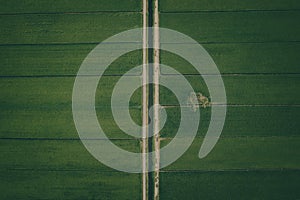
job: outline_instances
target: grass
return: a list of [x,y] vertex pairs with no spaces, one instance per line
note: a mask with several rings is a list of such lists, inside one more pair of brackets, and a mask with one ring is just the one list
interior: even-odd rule
[[160,198],[173,200],[178,199],[207,199],[216,200],[221,198],[224,199],[272,199],[276,200],[285,199],[290,200],[299,198],[298,182],[299,182],[298,176],[300,175],[298,171],[257,171],[251,172],[244,171],[246,172],[225,172],[191,173],[161,173],[160,178],[160,186],[162,189],[160,193]]
[[[299,73],[299,62],[297,58],[297,54],[300,50],[300,43],[243,43],[223,44],[217,43],[219,44],[204,44],[202,45],[212,57],[218,67],[221,74],[236,73],[243,73],[247,74],[262,73],[266,74],[267,73]],[[161,53],[161,62],[174,68],[184,74],[199,74],[194,70],[192,65],[182,58],[169,52],[163,51]],[[167,73],[165,70],[162,70],[163,75]]]
[[142,20],[141,19],[142,15],[139,13],[129,13],[120,12],[116,13],[104,13],[82,14],[71,14],[63,15],[59,14],[25,15],[2,15],[0,18],[0,23],[2,27],[0,31],[0,44],[50,44],[87,43],[99,43],[111,36],[112,36],[118,33],[129,29],[141,27]]
[[161,27],[173,29],[188,35],[200,43],[247,43],[251,42],[253,43],[274,42],[299,41],[300,30],[300,26],[298,22],[300,17],[300,13],[296,11],[279,11],[277,12],[251,12],[225,13],[221,12],[205,13],[162,13],[160,16],[160,25]]
[[[97,45],[93,44],[91,45],[85,44],[73,45],[46,45],[34,46],[30,45],[4,46],[0,46],[0,60],[1,66],[0,76],[75,76],[77,73],[81,64],[90,51]],[[133,51],[122,56],[114,61],[110,66],[105,73],[105,75],[112,75],[123,74],[133,67],[141,64],[142,60],[141,51]]]
[[[174,0],[160,1],[160,20],[162,27],[172,28],[187,34],[203,44],[215,61],[223,75],[229,104],[227,117],[222,137],[210,155],[201,161],[198,157],[198,152],[209,123],[210,109],[201,110],[202,123],[196,139],[187,152],[177,161],[163,171],[160,176],[160,199],[297,199],[300,195],[298,189],[300,160],[299,149],[299,104],[299,63],[298,59],[300,27],[298,22],[300,18],[299,2],[295,0],[281,1],[245,1],[231,0],[224,2],[217,0],[192,0],[181,2]],[[142,26],[141,1],[132,0],[126,1],[115,0],[109,1],[78,1],[62,0],[58,2],[29,0],[25,2],[17,1],[1,1],[0,16],[0,61],[1,65],[0,76],[0,151],[0,186],[1,190],[0,199],[141,199],[141,175],[117,172],[95,160],[87,151],[78,138],[72,117],[72,90],[75,77],[81,63],[90,50],[103,40],[121,31]],[[115,61],[102,79],[98,86],[96,102],[97,115],[101,124],[115,144],[129,151],[140,152],[140,142],[123,133],[114,123],[110,110],[110,95],[115,83],[125,71],[136,65],[141,64],[141,50],[130,53]],[[192,75],[187,77],[197,92],[202,92],[205,96],[209,96],[205,83],[185,61],[169,53],[163,52],[161,56],[162,63],[170,65],[183,73]],[[167,144],[174,135],[180,115],[177,108],[168,108],[169,120],[162,132],[163,140],[162,145]],[[131,99],[130,106],[131,115],[137,123],[141,124],[141,94],[139,90]],[[162,88],[161,93],[161,104],[176,105],[177,101],[170,92]],[[242,106],[246,104],[261,105],[252,107]],[[197,12],[199,11],[226,11],[224,12]],[[278,9],[282,11],[263,11]],[[244,12],[240,10],[258,10]],[[281,107],[273,106],[285,104]],[[131,41],[137,43],[142,41]]]
[[[300,118],[299,111],[300,107],[291,107],[287,106],[279,107],[270,107],[266,106],[258,107],[234,107],[228,107],[225,124],[222,133],[221,137],[254,137],[256,136],[261,137],[284,136],[299,136],[298,126],[298,122]],[[181,117],[179,108],[167,108],[168,119],[164,127],[161,132],[161,137],[166,138],[170,138],[174,137],[178,129]],[[209,126],[210,120],[210,109],[200,109],[200,124],[198,132],[197,137],[203,137],[207,132]],[[192,118],[187,120],[193,120]]]
[[286,0],[288,1],[275,0],[271,1],[267,0],[254,0],[250,1],[248,0],[244,1],[234,0],[229,0],[225,2],[221,0],[188,0],[184,1],[174,0],[165,0],[160,2],[160,10],[164,12],[182,12],[187,11],[185,12],[198,11],[219,11],[252,10],[272,10],[295,9],[299,9],[300,7],[299,1],[295,0]]
[[41,0],[37,1],[35,0],[21,1],[23,0],[8,1],[0,0],[1,4],[0,13],[3,14],[26,13],[38,13],[73,12],[86,12],[109,11],[140,11],[142,7],[141,1],[133,0],[121,1],[123,0],[112,0],[108,1],[88,0],[84,1],[76,0],[62,0],[53,2],[51,1]]
[[[234,105],[296,105],[300,104],[299,99],[299,94],[294,92],[298,90],[300,83],[299,75],[288,75],[283,74],[281,75],[271,75],[267,76],[255,75],[245,75],[239,76],[231,75],[222,77],[224,82],[227,98],[227,103]],[[191,84],[196,92],[202,92],[205,96],[209,96],[209,94],[206,85],[200,76],[187,76],[187,79]],[[161,104],[166,105],[178,105],[177,101],[173,96],[163,88],[162,88],[160,92],[160,100]],[[170,79],[171,80],[173,76],[165,76],[166,80]],[[187,91],[187,98],[190,92],[191,91]]]
[[[110,171],[115,172],[115,170],[108,167],[96,160],[85,148],[79,139],[68,140],[66,139],[54,139],[50,140],[44,139],[27,139],[19,139],[1,140],[1,159],[6,161],[0,163],[1,169],[7,169],[42,170],[72,171]],[[120,147],[128,151],[136,152],[140,152],[140,144],[138,140],[113,140],[114,143]]]
[[139,174],[131,174],[116,172],[86,171],[48,171],[14,170],[1,170],[0,177],[1,177],[0,188],[7,188],[1,192],[0,199],[74,199],[78,200],[83,199],[102,199],[106,200],[113,199],[141,199],[141,188],[140,184],[141,178]]
[[[1,78],[1,96],[0,100],[1,110],[0,125],[1,159],[0,171],[1,181],[0,186],[5,192],[1,194],[1,199],[20,198],[24,199],[41,198],[68,198],[73,199],[92,198],[99,198],[104,199],[125,197],[140,199],[141,195],[140,186],[140,175],[130,175],[123,173],[116,173],[112,169],[105,167],[93,158],[85,149],[79,139],[73,122],[71,106],[74,77],[46,77],[16,78]],[[119,140],[124,138],[133,139],[117,128],[107,108],[110,104],[109,96],[114,83],[120,76],[106,76],[100,81],[97,94],[97,112],[100,123],[110,138],[116,138],[113,143],[126,150],[134,152],[140,152],[140,145],[138,140]],[[133,105],[130,109],[132,117],[138,122],[141,117],[140,108],[135,106],[139,104],[141,98],[137,92],[136,96],[131,98]],[[25,183],[27,190],[23,190],[24,186],[20,182]],[[16,168],[22,171],[10,172]],[[101,171],[111,171],[102,175]],[[42,173],[36,172],[42,169]],[[96,173],[100,177],[95,177]]]
[[[114,34],[133,28],[142,27],[141,2],[136,0],[122,1],[118,0],[106,1],[71,1],[65,0],[57,2],[31,0],[26,2],[18,1],[1,2],[0,15],[0,62],[1,66],[0,75],[0,141],[1,145],[0,184],[1,191],[0,199],[142,199],[141,178],[140,174],[130,174],[118,172],[102,164],[93,158],[80,141],[72,118],[72,93],[75,77],[82,62],[87,55],[96,45]],[[142,60],[141,51],[133,51],[114,61],[99,83],[96,95],[96,109],[99,121],[108,133],[108,138],[114,138],[113,143],[123,149],[134,152],[140,152],[140,141],[132,138],[121,131],[116,125],[108,108],[110,104],[110,95],[114,85],[121,75],[133,67],[140,64]],[[131,98],[130,109],[131,115],[139,124],[141,119],[140,103],[141,99],[139,91]],[[139,76],[140,72],[131,75]],[[138,45],[138,41],[131,41]]]
[[[55,108],[59,108],[64,107],[71,108],[72,102],[72,93],[75,77],[43,77],[41,78],[2,78],[0,81],[1,83],[0,90],[2,94],[0,101],[2,107],[28,108],[29,107],[36,109],[37,107],[44,108],[50,107]],[[110,96],[115,83],[121,76],[105,76],[101,78],[98,86],[96,102],[95,103],[96,107],[105,107],[110,106]],[[141,94],[136,92],[137,96],[132,98],[131,99],[133,105],[140,105],[140,101],[141,97],[138,95]]]
[[[177,170],[234,170],[241,169],[245,170],[262,169],[266,170],[281,169],[297,169],[300,163],[299,154],[300,153],[294,150],[300,148],[300,141],[298,137],[279,136],[277,137],[273,136],[267,137],[254,136],[232,137],[221,138],[211,153],[205,159],[199,159],[198,155],[203,139],[202,137],[195,139],[189,150],[184,155],[171,165],[162,170],[168,171]],[[162,140],[162,145],[166,145],[169,141],[169,139]]]
[[[28,138],[51,139],[79,139],[73,120],[71,107],[67,108],[63,107],[61,108],[39,108],[35,109],[27,108],[2,108],[0,115],[1,122],[0,123],[0,138]],[[134,139],[125,133],[120,130],[114,121],[110,111],[105,108],[98,108],[97,111],[99,121],[104,131],[109,138],[120,139]],[[139,123],[141,116],[141,112],[139,108],[129,108],[133,119]]]
[[[197,137],[187,152],[179,159],[171,165],[162,170],[160,177],[160,199],[297,199],[300,195],[298,189],[300,160],[298,150],[300,146],[299,135],[299,100],[298,89],[300,85],[299,78],[299,61],[297,57],[300,26],[298,22],[300,18],[299,2],[294,0],[284,1],[238,1],[232,0],[224,2],[218,1],[192,0],[181,2],[174,0],[160,1],[160,26],[173,29],[186,34],[202,44],[214,60],[222,75],[227,94],[228,110],[224,128],[220,139],[210,154],[206,158],[199,160],[198,153],[209,124],[211,109],[201,109],[201,122]],[[208,90],[204,81],[187,61],[169,52],[161,52],[161,62],[174,68],[184,74],[195,90],[209,96]],[[166,105],[176,105],[166,109],[168,114],[168,121],[162,131],[162,146],[167,145],[175,135],[179,125],[180,113],[177,100],[172,93],[162,86],[160,92],[160,103]],[[171,80],[174,76],[162,70],[163,78]],[[175,44],[186,48],[189,44]],[[191,91],[187,91],[187,98]]]
[[[78,138],[74,125],[71,108],[72,102],[72,92],[75,76],[83,59],[94,45],[56,45],[52,46],[47,45],[43,46],[22,46],[2,47],[1,55],[3,66],[7,66],[0,73],[4,77],[0,80],[1,84],[0,89],[2,95],[0,99],[1,105],[1,129],[0,134],[2,138],[16,138],[20,137],[31,138]],[[129,136],[122,132],[114,122],[111,113],[107,108],[110,107],[110,96],[114,85],[121,76],[110,76],[112,75],[121,74],[141,63],[141,51],[134,51],[123,56],[116,60],[107,70],[104,77],[100,81],[97,94],[97,111],[101,125],[103,126],[109,137],[116,138],[129,138]],[[130,110],[134,119],[138,122],[141,120],[139,106],[142,93],[138,92],[131,98],[131,106]],[[132,75],[140,75],[138,73]],[[6,47],[7,51],[4,51]]]

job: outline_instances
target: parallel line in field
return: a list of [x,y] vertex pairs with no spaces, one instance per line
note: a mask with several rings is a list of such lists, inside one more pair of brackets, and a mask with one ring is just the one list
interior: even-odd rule
[[[126,44],[124,43],[131,44],[142,44],[142,42],[136,41],[120,43],[107,43],[99,41],[100,42],[72,42],[66,43],[62,42],[44,43],[12,43],[2,44],[0,42],[0,47],[13,46],[59,46],[63,45],[67,46],[76,45],[97,45],[101,43],[102,44]],[[202,44],[212,45],[225,44],[272,44],[283,44],[288,43],[286,44],[295,43],[300,43],[300,40],[293,40],[295,41],[289,40],[285,40],[287,41],[241,41],[229,42],[215,41],[217,42],[211,41],[203,41],[198,43]],[[165,44],[172,44],[176,45],[181,44],[191,44],[189,43],[179,43],[174,42],[170,43],[161,43],[162,45]]]
[[[0,74],[0,79],[9,79],[28,78],[72,78],[76,77],[78,76],[76,75],[61,74],[63,75],[20,75],[16,76],[12,75],[13,76],[8,75],[2,76]],[[300,74],[300,73],[220,73],[222,77],[223,76],[229,77],[234,76],[299,76]],[[105,74],[101,76],[106,77],[119,77],[123,76],[134,77],[141,77],[142,73],[140,74]],[[192,77],[201,76],[220,76],[217,74],[200,74],[182,73],[182,75],[187,76],[194,76]],[[163,76],[179,76],[176,74],[171,74],[159,73]],[[95,77],[98,75],[80,75],[78,77]]]
[[[142,14],[142,10],[99,10],[97,11],[85,11],[55,12],[25,12],[5,13],[0,13],[0,16],[9,16],[28,15],[75,15],[90,14],[115,13],[134,13],[132,14],[138,13]],[[166,11],[162,10],[158,12],[161,14],[183,14],[204,13],[243,13],[243,12],[247,13],[252,12],[299,12],[300,10],[300,9],[261,9],[263,10],[255,9],[244,9],[242,10],[205,10],[185,11]]]
[[[215,45],[222,44],[279,44],[286,43],[288,44],[292,43],[292,44],[296,43],[300,43],[300,41],[298,40],[287,40],[285,41],[279,40],[277,41],[237,41],[233,42],[211,41],[198,41],[199,44]],[[174,42],[170,43],[162,42],[161,45],[166,44],[172,44],[176,45],[185,44],[187,45],[192,44],[196,44],[194,43],[188,43]],[[1,43],[0,45],[1,47]]]
[[186,170],[188,169],[182,170],[162,170],[159,172],[166,173],[217,173],[222,172],[220,173],[237,172],[243,172],[241,173],[248,172],[281,172],[285,171],[300,172],[300,168],[267,168],[255,169],[251,168],[253,169],[232,169],[208,170]]
[[[213,104],[216,106],[238,107],[264,107],[268,108],[277,107],[300,107],[300,104],[268,104],[225,104]],[[61,109],[65,108],[67,109],[71,108],[72,105],[70,104],[66,105],[64,105],[58,106],[57,105],[51,106],[35,106],[37,105],[29,106],[23,106],[13,107],[17,110],[14,111],[22,110],[26,110],[30,109],[33,110],[52,109],[56,109],[60,108]],[[166,109],[173,108],[190,108],[190,106],[181,106],[174,104],[162,104],[161,107]],[[96,111],[98,109],[110,108],[110,106],[95,106]],[[141,106],[137,106],[131,105],[133,106],[128,107],[133,110],[136,109],[141,109]],[[7,105],[0,105],[0,107],[2,110],[3,112],[7,107]],[[118,108],[123,109],[123,107],[120,107]],[[124,109],[128,109],[126,108],[124,107]]]
[[296,12],[300,11],[300,9],[244,9],[240,10],[202,10],[188,11],[182,10],[184,11],[167,11],[161,10],[160,13],[163,14],[182,14],[205,13],[238,13],[261,12]]
[[130,11],[122,10],[124,11],[110,10],[100,10],[98,11],[85,11],[79,12],[81,11],[67,12],[28,12],[10,13],[0,13],[0,16],[10,16],[27,15],[74,15],[89,14],[93,14],[110,13],[141,13],[141,11],[133,11],[135,10]]
[[[4,13],[0,13],[0,16],[9,16],[28,15],[70,15],[91,14],[112,13],[138,13],[142,14],[142,10],[98,10],[96,11],[77,11],[57,12],[24,12]],[[205,10],[185,11],[166,11],[162,10],[158,13],[165,14],[171,14],[198,13],[226,13],[231,12],[235,13],[242,12],[291,12],[300,11],[300,9],[250,9],[244,9],[240,10]]]
[[[46,105],[41,106],[37,105],[34,105],[34,107],[30,106],[18,106],[14,105],[16,109],[27,108],[45,109],[50,108],[67,108],[67,109],[72,106],[71,102],[70,104],[58,105],[44,106]],[[95,105],[95,109],[105,109],[103,108],[111,109],[110,105]],[[129,108],[132,109],[141,109],[141,105],[130,105]],[[116,106],[117,108],[122,109],[128,109],[128,107],[120,106]],[[0,104],[0,108],[3,109],[5,109],[6,105]]]
[[120,171],[114,170],[106,170],[88,169],[54,169],[48,168],[50,169],[34,168],[2,168],[0,171],[31,171],[48,172],[87,172],[110,173],[121,173]]
[[[275,136],[265,135],[222,135],[220,136],[220,140],[225,139],[253,139],[255,138],[260,139],[264,138],[265,139],[283,139],[281,138],[287,139],[292,138],[296,139],[300,139],[300,134],[298,135],[279,135]],[[174,138],[172,137],[163,137],[163,135],[160,139],[161,141],[166,140],[171,140]],[[194,138],[200,139],[205,137],[205,135],[197,136]]]
[[[11,79],[28,78],[74,78],[78,76],[79,77],[99,77],[99,74],[98,76],[96,75],[28,75],[24,76],[0,76],[0,79]],[[119,74],[105,74],[101,76],[104,77],[120,77],[124,76],[131,77],[139,77],[142,75],[128,74],[123,74],[125,75]]]
[[142,42],[140,41],[122,42],[106,42],[96,41],[94,42],[71,42],[67,43],[62,42],[58,43],[59,42],[47,43],[16,43],[0,44],[0,47],[13,46],[63,46],[86,45],[97,45],[101,43],[102,44],[108,45],[111,44],[142,44]]
[[[21,111],[30,109],[33,111],[38,111],[36,110],[43,111],[43,109],[60,109],[60,111],[64,111],[69,110],[72,106],[72,104],[61,105],[45,106],[39,106],[35,105],[31,106],[15,106],[15,104],[12,105],[15,107],[11,108],[12,107],[8,108],[8,110],[13,111]],[[143,107],[140,105],[131,105],[128,107],[119,106],[116,108],[121,109],[127,109],[129,108],[131,110],[139,110]],[[101,109],[101,111],[106,111],[108,108],[110,111],[111,107],[112,106],[100,106],[96,105],[95,108],[96,110]],[[0,107],[3,114],[4,110],[7,110],[7,104],[0,105]],[[67,110],[62,110],[65,109]]]
[[30,141],[81,141],[85,140],[89,141],[93,140],[110,141],[140,141],[140,139],[134,138],[119,138],[97,139],[89,139],[71,138],[11,138],[5,137],[7,138],[0,138],[0,140],[13,140]]
[[[24,141],[72,141],[91,140],[111,141],[141,141],[141,139],[135,138],[118,138],[98,139],[90,139],[70,138],[18,138],[0,137],[0,140],[14,140],[19,141],[17,140]],[[279,135],[275,136],[265,135],[229,135],[225,136],[223,135],[219,138],[224,139],[240,139],[251,138],[251,139],[255,138],[259,138],[259,139],[263,138],[267,139],[284,138],[296,138],[296,139],[300,138],[300,135]],[[162,136],[161,140],[171,140],[174,138],[170,137],[164,137]],[[198,136],[195,138],[199,139],[205,137],[203,136]]]
[[[257,169],[251,168],[253,169],[214,169],[204,170],[206,169],[200,170],[202,169],[196,170],[187,170],[189,169],[181,170],[160,170],[161,173],[237,173],[258,172],[300,172],[300,169],[298,168],[260,168],[262,169],[256,168]],[[88,169],[60,169],[56,168],[52,169],[51,168],[47,169],[39,168],[2,168],[0,171],[30,171],[51,172],[89,172],[108,173],[112,173],[112,172],[116,173],[120,173],[119,171],[115,170],[108,170]]]
[[[236,107],[300,107],[300,104],[221,104],[215,103],[214,106],[219,106]],[[164,108],[190,108],[190,106],[182,106],[175,104],[162,104],[161,106]]]
[[[293,75],[297,76],[300,75],[300,73],[288,73],[282,72],[284,73],[229,73],[211,74],[198,74],[186,73],[182,73],[179,75],[190,76],[222,76],[282,76]],[[173,74],[161,73],[162,76],[180,76],[177,74]]]

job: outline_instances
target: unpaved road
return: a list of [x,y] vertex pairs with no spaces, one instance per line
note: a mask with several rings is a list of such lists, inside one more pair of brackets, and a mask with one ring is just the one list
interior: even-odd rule
[[142,190],[143,200],[148,200],[148,159],[147,155],[148,147],[148,130],[147,126],[148,122],[148,95],[147,91],[148,75],[148,71],[147,67],[148,61],[148,45],[147,29],[148,25],[147,23],[148,17],[147,19],[148,7],[148,0],[143,0],[143,63],[142,82],[142,86],[143,99],[142,106],[143,119],[142,138],[142,154],[143,152],[142,159],[143,174],[142,177]]
[[153,115],[154,123],[153,131],[158,134],[154,134],[155,161],[154,182],[154,199],[157,200],[159,199],[159,178],[160,156],[160,143],[159,128],[160,124],[159,119],[159,114],[160,110],[159,103],[159,84],[160,68],[159,63],[160,65],[160,54],[159,47],[160,49],[159,28],[159,17],[158,4],[158,0],[154,0],[153,26],[154,28],[153,38],[154,46],[154,62],[153,73],[154,91],[153,96],[154,94],[153,104],[155,105],[154,108],[154,117]]
[[[149,130],[147,126],[148,122],[148,100],[149,98],[147,88],[148,79],[149,77],[147,63],[148,65],[148,29],[147,31],[148,23],[148,0],[143,0],[143,74],[142,72],[143,96],[142,105],[143,113],[142,143],[142,147],[143,159],[142,157],[143,175],[142,179],[143,181],[143,200],[148,200],[150,195],[147,193],[149,192],[148,187],[149,187],[148,183],[149,179],[148,174],[148,158],[146,153],[148,152],[148,130]],[[158,133],[160,124],[159,121],[159,85],[160,68],[159,65],[160,62],[159,57],[159,49],[160,45],[159,34],[159,19],[158,4],[158,0],[154,0],[153,23],[149,25],[154,27],[153,38],[154,53],[153,58],[153,84],[154,82],[153,101],[154,107],[153,114],[153,132]],[[154,147],[155,155],[154,165],[155,169],[154,174],[154,192],[153,196],[155,200],[159,200],[159,184],[160,150],[160,139],[159,134],[155,134],[153,138]]]

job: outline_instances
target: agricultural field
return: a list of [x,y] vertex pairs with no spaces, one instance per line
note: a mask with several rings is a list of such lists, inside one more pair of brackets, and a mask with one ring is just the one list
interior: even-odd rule
[[[205,159],[199,159],[198,155],[201,144],[209,126],[211,108],[200,109],[201,120],[197,138],[187,152],[176,162],[160,171],[160,199],[296,199],[300,197],[299,188],[300,176],[299,171],[300,167],[299,108],[299,94],[300,80],[299,69],[300,13],[300,1],[238,1],[234,0],[222,1],[190,0],[186,1],[172,0],[160,1],[160,26],[176,30],[186,34],[196,40],[204,47],[214,60],[220,71],[225,85],[227,98],[227,116],[221,137],[211,153]],[[168,116],[168,120],[161,132],[162,146],[168,144],[178,129],[180,118],[180,111],[178,102],[172,92],[161,86],[160,93],[160,104],[165,105]],[[161,51],[161,63],[171,66],[181,73],[189,80],[195,91],[209,97],[209,92],[203,79],[187,61],[169,52]],[[167,79],[172,79],[175,75],[170,74],[166,71],[161,71],[162,75]],[[188,48],[188,44],[173,44],[180,45]]]
[[[70,0],[58,1],[17,1],[1,1],[0,12],[0,63],[1,67],[0,74],[0,146],[1,150],[0,159],[0,199],[142,199],[141,175],[119,172],[100,163],[85,149],[80,140],[76,131],[72,115],[72,94],[73,86],[77,72],[82,62],[89,52],[99,43],[111,36],[122,31],[142,26],[142,2],[134,0],[122,1],[118,0],[106,1],[101,0],[77,1]],[[96,104],[97,116],[108,135],[115,145],[132,152],[140,152],[140,141],[122,132],[114,122],[110,108],[110,95],[114,85],[124,73],[142,62],[142,51],[135,51],[124,55],[112,63],[99,83],[96,95]],[[137,123],[141,123],[141,93],[137,91],[130,101],[130,114]],[[140,76],[141,72],[131,75]],[[137,43],[142,41],[131,41]]]
[[[120,172],[101,163],[91,155],[80,140],[74,123],[72,109],[72,95],[75,78],[82,63],[89,53],[100,43],[111,36],[126,30],[145,26],[142,0],[63,0],[57,1],[35,0],[0,0],[0,152],[0,200],[21,199],[108,199],[137,199],[154,200],[156,188],[159,188],[158,200],[201,199],[264,199],[293,200],[300,199],[299,185],[300,181],[300,66],[299,56],[300,48],[300,0],[226,0],[159,0],[159,26],[175,30],[190,36],[205,48],[218,67],[225,85],[227,100],[227,114],[221,137],[212,151],[204,159],[199,159],[198,154],[210,124],[212,105],[223,106],[217,102],[209,102],[208,106],[200,108],[200,125],[195,139],[190,147],[177,161],[166,167],[159,170],[159,178],[155,177],[156,172],[140,174]],[[114,118],[111,108],[111,95],[119,79],[131,69],[144,63],[145,52],[140,49],[125,54],[114,61],[103,74],[96,89],[95,106],[97,118],[103,130],[114,145],[131,152],[141,153],[145,143],[140,139],[127,134],[120,128]],[[168,116],[159,136],[160,147],[164,147],[172,141],[180,125],[181,114],[178,99],[167,87],[159,86],[159,93],[155,93],[155,87],[147,85],[148,110],[157,95]],[[195,68],[186,60],[170,52],[161,50],[159,56],[160,63],[170,66],[183,74],[195,91],[210,101],[210,94],[203,77],[217,75],[207,74],[199,75]],[[133,121],[140,125],[144,124],[143,111],[144,94],[141,86],[132,95],[129,104],[129,112]],[[154,0],[148,0],[147,17],[147,25],[154,26],[155,20],[149,18],[155,16]],[[161,68],[160,78],[173,82],[177,75]],[[147,150],[155,150],[155,137],[148,139]],[[142,79],[145,71],[134,71],[128,76]],[[155,59],[155,50],[147,52],[148,63]],[[144,41],[127,41],[134,46],[141,47]],[[190,44],[175,43],[173,44],[188,49]],[[142,128],[136,130],[134,126],[130,131],[142,133]],[[148,70],[150,79],[156,75]],[[121,97],[126,95],[126,91],[121,91]],[[119,112],[128,108],[118,107]],[[146,185],[142,182],[147,174]],[[84,75],[93,77],[92,72]],[[108,149],[105,155],[111,153]]]

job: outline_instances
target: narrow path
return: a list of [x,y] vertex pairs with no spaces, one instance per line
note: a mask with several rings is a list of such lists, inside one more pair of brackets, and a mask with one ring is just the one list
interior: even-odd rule
[[154,117],[153,115],[154,123],[153,131],[158,134],[154,134],[155,161],[154,182],[154,200],[158,200],[159,198],[159,179],[160,157],[160,141],[159,128],[160,124],[159,119],[159,85],[160,65],[159,67],[160,61],[160,54],[159,47],[160,49],[159,30],[159,15],[158,4],[158,0],[154,0],[154,7],[153,24],[154,30],[153,35],[154,49],[154,53],[153,57],[154,61],[153,70],[154,96],[153,102],[154,106]]
[[[143,109],[142,113],[143,117],[142,142],[142,150],[143,156],[142,160],[143,170],[143,200],[147,200],[151,199],[159,200],[159,174],[160,152],[160,139],[159,134],[154,135],[153,140],[148,140],[149,131],[151,132],[158,133],[159,127],[159,71],[160,73],[159,64],[160,63],[159,56],[159,29],[158,0],[143,0],[143,71],[142,75],[143,93],[143,99],[142,101],[143,105]],[[149,121],[149,107],[153,105],[153,121],[154,119],[153,127],[146,128]],[[154,145],[154,149],[155,153],[154,158],[148,158],[146,153],[152,150],[152,144]],[[151,167],[154,163],[155,170],[153,174],[148,172],[148,167],[150,163]],[[153,42],[154,49],[152,53],[148,51],[148,43]],[[149,33],[147,27],[151,26],[155,28],[153,33]],[[147,67],[147,64],[153,61],[154,64],[152,69]],[[149,80],[153,80],[153,86],[149,87],[148,91],[148,86]]]
[[148,25],[147,21],[148,5],[148,0],[143,0],[143,62],[142,83],[143,86],[142,89],[142,114],[143,118],[142,139],[142,165],[143,169],[142,180],[142,190],[143,200],[148,200],[148,159],[147,155],[148,149],[148,131],[147,127],[148,121],[148,94],[147,90],[148,76],[148,71],[147,67],[148,61],[148,36],[147,38],[148,31],[147,29]]

